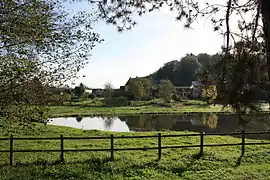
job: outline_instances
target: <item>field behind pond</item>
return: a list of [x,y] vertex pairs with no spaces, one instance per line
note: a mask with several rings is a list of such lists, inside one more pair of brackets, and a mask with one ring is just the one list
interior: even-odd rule
[[175,114],[195,112],[231,112],[231,108],[228,107],[224,108],[223,105],[209,105],[202,101],[193,101],[191,100],[183,102],[173,103],[165,103],[160,100],[144,101],[137,101],[131,102],[131,105],[127,106],[115,106],[109,107],[105,106],[101,99],[97,99],[95,100],[91,100],[82,102],[72,103],[71,104],[67,103],[62,106],[50,106],[49,116],[54,117],[58,117],[81,116],[104,115],[124,115],[147,114]]
[[[214,179],[269,179],[270,175],[270,145],[246,146],[246,152],[242,159],[240,165],[237,161],[241,153],[241,147],[237,146],[229,147],[212,147],[205,148],[205,155],[199,159],[196,155],[200,152],[198,148],[172,149],[163,149],[161,161],[157,161],[157,150],[137,151],[126,151],[115,152],[115,162],[108,161],[110,156],[109,152],[79,152],[65,153],[65,158],[66,162],[64,164],[58,163],[59,157],[59,152],[55,153],[15,153],[14,161],[17,163],[14,167],[8,167],[9,157],[9,153],[0,153],[0,179],[86,179],[192,179]],[[29,128],[15,127],[12,129],[6,129],[0,132],[0,137],[8,137],[8,133],[13,133],[14,137],[58,137],[62,134],[65,136],[108,136],[113,133],[115,136],[140,135],[156,135],[157,132],[116,133],[100,131],[89,131],[65,127],[51,126],[45,126],[37,124],[34,131]],[[73,149],[110,148],[110,141],[108,140],[65,140],[65,148]],[[30,141],[22,140],[24,141],[15,141],[14,146],[15,149],[59,149],[60,140]],[[157,146],[157,139],[115,139],[115,148],[148,147]],[[163,146],[176,145],[184,145],[199,144],[199,137],[179,137],[175,138],[165,138],[161,141]],[[240,143],[241,139],[228,136],[210,136],[205,138],[205,144],[228,143]],[[0,141],[0,150],[9,149],[9,141]],[[161,134],[183,134],[188,132],[176,132],[166,131]],[[268,142],[261,140],[247,140],[247,142]]]

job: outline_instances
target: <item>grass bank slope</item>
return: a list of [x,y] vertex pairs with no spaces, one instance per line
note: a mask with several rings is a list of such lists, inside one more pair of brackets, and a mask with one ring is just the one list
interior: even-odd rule
[[[115,152],[115,162],[109,161],[109,152],[79,152],[65,153],[65,164],[58,163],[59,153],[15,153],[15,158],[16,165],[12,167],[7,166],[9,157],[9,153],[0,153],[0,179],[13,179],[15,180],[26,179],[120,179],[188,179],[192,180],[197,179],[213,180],[220,179],[249,179],[270,179],[270,145],[264,145],[262,146],[247,146],[245,154],[240,165],[237,162],[240,155],[241,148],[236,146],[232,147],[217,147],[205,148],[205,154],[202,158],[197,158],[198,149],[164,149],[162,152],[162,159],[157,162],[157,150],[139,151],[125,151]],[[61,133],[65,136],[108,136],[113,132],[89,131],[65,127],[36,125],[36,131],[20,128],[1,132],[1,137],[5,137],[12,132],[15,137],[59,137]],[[74,149],[109,148],[110,144],[109,140],[65,140],[65,148]],[[57,140],[47,141],[35,140],[37,141],[15,141],[14,145],[15,149],[59,149],[60,142]],[[115,139],[115,148],[136,147],[157,147],[157,139],[150,139]],[[178,137],[176,138],[166,138],[162,139],[162,145],[190,145],[199,143],[199,137]],[[209,137],[205,137],[205,143],[209,144],[214,143],[237,143],[241,141],[239,138],[219,136]],[[113,133],[115,136],[136,135],[152,135],[158,132],[145,132],[143,133]],[[0,150],[9,149],[9,141],[0,141]],[[188,132],[172,132],[166,131],[161,134],[180,134]],[[246,140],[249,142],[260,141],[258,140]]]

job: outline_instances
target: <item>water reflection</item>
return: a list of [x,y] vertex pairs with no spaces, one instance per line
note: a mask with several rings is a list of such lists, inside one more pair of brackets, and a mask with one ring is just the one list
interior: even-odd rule
[[218,120],[218,116],[216,114],[212,114],[213,113],[209,114],[203,114],[201,121],[202,121],[202,124],[209,128],[213,129],[217,127]]
[[82,117],[76,117],[77,122],[81,122],[82,121]]
[[88,130],[94,129],[99,130],[113,131],[122,132],[129,132],[130,130],[126,123],[122,121],[118,118],[116,117],[112,118],[96,117],[72,117],[68,117],[66,118],[54,118],[49,121],[48,124],[55,125],[72,127],[81,129]]
[[[67,126],[84,129],[93,129],[111,131],[125,132],[132,131],[148,131],[163,130],[186,131],[200,132],[201,131],[218,133],[227,132],[240,131],[238,119],[236,115],[219,115],[212,113],[201,113],[203,114],[189,115],[146,115],[132,116],[110,117],[81,117],[71,118],[73,117],[65,118],[55,118],[48,124]],[[246,121],[245,128],[248,131],[270,131],[270,123],[268,115],[249,115],[244,117]]]
[[104,119],[104,124],[107,130],[108,129],[109,129],[113,126],[115,118],[111,117],[102,117],[103,121]]

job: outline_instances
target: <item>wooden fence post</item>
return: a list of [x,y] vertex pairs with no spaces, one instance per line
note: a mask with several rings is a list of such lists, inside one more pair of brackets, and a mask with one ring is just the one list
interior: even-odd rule
[[162,151],[161,146],[161,133],[158,133],[158,160],[162,159],[161,158]]
[[114,161],[114,137],[115,136],[111,135],[111,161]]
[[245,151],[245,131],[242,129],[241,133],[242,137],[242,151],[241,156],[243,156]]
[[204,138],[204,134],[205,134],[202,130],[200,133],[200,151],[199,155],[202,156],[203,154]]
[[63,162],[64,162],[64,138],[62,134],[60,137],[60,143],[61,141],[60,146],[60,151],[61,149],[60,154],[60,161]]
[[13,143],[14,139],[13,141],[13,136],[11,133],[10,138],[10,165],[13,165]]

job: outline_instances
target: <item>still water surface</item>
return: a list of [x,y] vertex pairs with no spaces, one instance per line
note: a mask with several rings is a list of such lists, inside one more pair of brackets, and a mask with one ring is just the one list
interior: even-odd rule
[[64,118],[54,118],[47,124],[56,125],[65,126],[87,130],[94,130],[92,129],[109,131],[124,132],[129,132],[130,130],[126,122],[125,121],[121,121],[118,117],[110,117],[112,118],[104,117],[68,117]]
[[202,113],[204,114],[190,115],[147,115],[131,116],[109,117],[74,117],[58,118],[54,118],[47,124],[72,127],[87,130],[95,129],[98,130],[114,131],[118,132],[141,131],[171,130],[178,131],[189,131],[198,132],[202,131],[209,132],[217,132],[217,133],[238,131],[242,127],[243,123],[248,131],[270,131],[270,120],[269,115],[250,115],[245,117],[247,123],[238,122],[236,115],[222,115],[212,114]]

